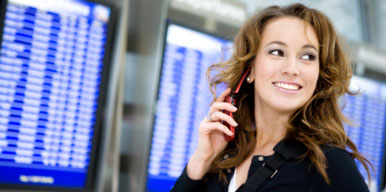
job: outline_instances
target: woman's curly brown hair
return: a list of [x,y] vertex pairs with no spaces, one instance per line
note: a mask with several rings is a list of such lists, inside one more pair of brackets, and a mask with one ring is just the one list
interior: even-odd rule
[[[234,48],[232,57],[227,61],[212,65],[208,70],[207,75],[210,80],[211,93],[216,97],[214,90],[219,83],[226,83],[233,91],[246,68],[252,64],[257,53],[265,26],[273,19],[281,17],[296,17],[301,19],[312,26],[316,33],[320,47],[319,55],[320,71],[315,91],[309,100],[291,116],[287,124],[287,139],[294,139],[301,142],[306,146],[307,150],[300,158],[308,158],[327,182],[330,183],[326,170],[327,166],[325,156],[320,145],[334,146],[346,150],[347,146],[351,155],[364,165],[370,182],[369,161],[359,153],[357,148],[346,134],[342,123],[346,120],[339,107],[338,98],[345,94],[356,94],[349,90],[349,85],[352,74],[351,66],[347,55],[343,49],[342,44],[329,19],[319,11],[300,4],[293,4],[285,7],[272,6],[265,9],[248,20],[238,33],[234,41]],[[242,163],[252,152],[256,143],[256,131],[251,127],[254,120],[254,89],[253,84],[244,84],[238,95],[238,110],[234,118],[239,125],[236,131],[236,137],[214,160],[208,173],[219,174],[221,179],[226,182],[224,170],[234,167]],[[235,154],[226,160],[221,158],[228,153]],[[212,78],[208,75],[214,70],[219,72]]]

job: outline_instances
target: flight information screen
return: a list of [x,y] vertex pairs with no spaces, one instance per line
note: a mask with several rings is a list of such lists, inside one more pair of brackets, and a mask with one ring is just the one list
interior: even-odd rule
[[[356,145],[361,153],[371,162],[374,167],[374,172],[371,168],[372,179],[370,187],[371,191],[380,191],[382,182],[383,167],[384,161],[384,151],[386,123],[386,84],[357,76],[354,76],[350,85],[352,90],[361,90],[362,94],[353,96],[345,95],[342,99],[343,112],[351,121],[352,125],[345,125],[346,132],[350,138]],[[367,174],[363,165],[357,162],[359,169],[365,179],[367,180]]]
[[154,123],[154,128],[148,170],[148,174],[147,191],[169,191],[176,179],[181,173],[186,163],[191,155],[195,150],[197,137],[197,129],[201,120],[206,114],[212,98],[206,76],[206,70],[210,65],[218,62],[223,58],[229,57],[230,50],[232,45],[230,41],[225,40],[170,23],[167,30],[163,61],[160,80],[158,98]]
[[21,184],[39,186],[82,188],[86,185],[91,156],[100,89],[102,70],[104,66],[105,49],[110,12],[110,8],[102,5],[75,0],[58,1],[36,0],[8,0],[5,9],[0,58],[0,184]]
[[[217,63],[222,59],[227,59],[231,54],[232,42],[174,24],[169,24],[167,30],[163,61],[161,71],[151,147],[148,168],[147,191],[169,191],[178,177],[181,173],[197,145],[199,123],[207,114],[212,97],[206,76],[206,71],[211,64]],[[354,96],[345,96],[340,100],[343,108],[343,113],[354,122],[352,126],[344,125],[348,135],[358,147],[360,152],[371,161],[375,168],[371,189],[376,192],[379,188],[382,171],[386,119],[386,84],[355,76],[352,81],[351,90],[357,90],[358,86],[362,90],[362,94]],[[366,180],[367,175],[363,166],[358,163],[359,169]],[[223,86],[218,91],[225,90]]]

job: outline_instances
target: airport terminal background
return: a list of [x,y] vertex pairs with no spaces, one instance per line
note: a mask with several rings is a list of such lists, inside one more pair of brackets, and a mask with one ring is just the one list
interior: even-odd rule
[[[355,73],[350,89],[354,90],[361,89],[363,93],[357,96],[343,96],[340,101],[345,115],[354,122],[353,126],[345,125],[346,132],[360,150],[374,165],[371,192],[385,191],[386,80],[386,0],[214,0],[9,0],[1,0],[0,17],[0,191],[113,191],[168,191],[181,172],[196,146],[198,124],[206,114],[211,97],[205,75],[206,69],[210,64],[229,57],[232,50],[232,40],[243,22],[254,13],[270,5],[283,5],[299,2],[320,10],[329,16],[338,32],[347,43]],[[358,164],[361,173],[366,177],[364,168]]]

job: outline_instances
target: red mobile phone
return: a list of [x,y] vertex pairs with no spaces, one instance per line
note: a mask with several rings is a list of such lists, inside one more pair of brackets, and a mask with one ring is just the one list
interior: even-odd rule
[[[249,66],[244,73],[235,91],[232,91],[229,96],[225,99],[225,102],[231,103],[234,106],[236,106],[236,94],[238,93],[241,86],[245,78],[249,72],[250,70]],[[234,139],[235,135],[235,128],[224,121],[224,125],[228,127],[233,134],[232,136],[227,136],[229,135],[224,134],[226,141],[231,141]],[[225,110],[223,112],[233,118],[233,113]]]

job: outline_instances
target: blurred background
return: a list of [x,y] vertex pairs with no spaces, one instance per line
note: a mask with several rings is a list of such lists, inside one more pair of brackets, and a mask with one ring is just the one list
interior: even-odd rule
[[[182,171],[196,146],[198,124],[207,113],[212,96],[209,91],[206,72],[209,65],[229,58],[232,53],[232,40],[247,18],[270,5],[287,5],[293,3],[301,3],[321,11],[329,17],[346,44],[355,73],[351,83],[351,90],[361,90],[361,95],[341,97],[340,102],[344,113],[354,124],[345,126],[345,130],[361,152],[374,166],[370,188],[371,192],[384,191],[385,179],[386,73],[386,0],[297,0],[102,0],[2,0],[0,11],[1,52],[0,59],[0,191],[168,191]],[[364,168],[358,164],[361,173],[367,178]]]

